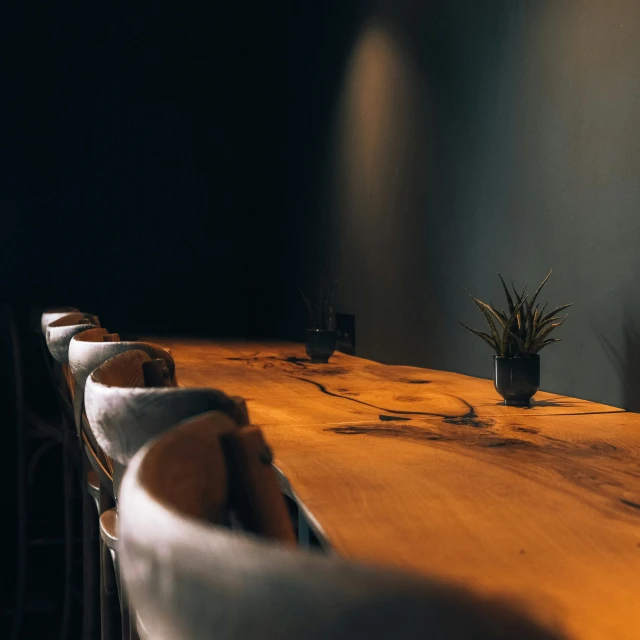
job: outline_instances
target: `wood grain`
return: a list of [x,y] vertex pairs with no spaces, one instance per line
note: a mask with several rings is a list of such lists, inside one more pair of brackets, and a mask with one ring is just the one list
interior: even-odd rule
[[260,426],[274,451],[275,461],[338,555],[456,580],[487,593],[502,593],[517,598],[541,621],[559,621],[576,639],[635,638],[640,636],[640,458],[640,415],[582,400],[539,391],[531,409],[503,406],[491,382],[458,374],[410,367],[387,366],[337,353],[327,365],[313,365],[305,358],[303,345],[153,339],[172,349],[182,386],[212,386],[247,399],[253,423]]
[[[421,579],[398,572],[384,571],[322,554],[298,551],[289,545],[275,544],[221,526],[229,484],[233,496],[233,473],[227,475],[219,439],[234,432],[228,419],[216,425],[204,416],[175,427],[148,444],[134,457],[123,481],[119,514],[119,553],[124,580],[140,621],[141,637],[153,640],[266,639],[349,640],[360,638],[371,640],[410,640],[435,639],[550,640],[561,635],[541,629],[507,604],[433,580]],[[235,433],[256,433],[255,427],[244,427]],[[263,442],[252,438],[246,452]]]

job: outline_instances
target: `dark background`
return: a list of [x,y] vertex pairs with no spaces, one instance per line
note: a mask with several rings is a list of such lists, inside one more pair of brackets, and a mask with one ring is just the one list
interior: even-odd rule
[[3,19],[2,121],[4,126],[1,185],[3,294],[13,301],[43,305],[70,304],[95,313],[114,331],[163,331],[209,335],[275,335],[282,332],[283,304],[289,304],[282,277],[297,279],[289,260],[291,237],[287,232],[287,9],[260,2],[171,3],[162,1],[131,4],[123,2],[26,2]]

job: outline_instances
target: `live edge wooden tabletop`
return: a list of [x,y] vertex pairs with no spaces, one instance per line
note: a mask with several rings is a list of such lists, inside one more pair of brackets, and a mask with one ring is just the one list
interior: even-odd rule
[[459,581],[485,592],[507,594],[543,622],[560,625],[571,637],[590,639],[640,639],[640,415],[578,399],[539,392],[531,409],[502,406],[491,381],[446,372],[402,366],[389,366],[337,353],[327,365],[309,363],[300,344],[280,343],[215,342],[153,338],[173,351],[179,382],[185,386],[212,386],[247,399],[252,422],[261,426],[274,451],[277,464],[338,554],[363,561],[386,564]]

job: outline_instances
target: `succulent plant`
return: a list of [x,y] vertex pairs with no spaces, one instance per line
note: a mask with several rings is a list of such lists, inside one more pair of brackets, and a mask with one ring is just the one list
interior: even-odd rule
[[500,358],[525,358],[535,354],[550,344],[561,340],[557,338],[549,338],[550,333],[564,322],[569,315],[557,315],[569,307],[572,303],[562,305],[545,314],[548,302],[541,308],[536,301],[543,287],[551,275],[551,270],[536,290],[532,297],[526,296],[526,284],[520,294],[512,284],[513,296],[509,292],[502,276],[498,274],[502,284],[507,301],[509,313],[496,309],[490,300],[488,304],[470,295],[471,298],[481,311],[488,325],[490,333],[471,328],[464,324],[460,324],[487,343]]
[[337,279],[332,280],[326,277],[321,277],[318,282],[312,296],[307,296],[304,291],[300,289],[301,294],[304,300],[309,316],[309,329],[322,330],[327,331],[333,329],[334,304],[335,292],[337,284]]

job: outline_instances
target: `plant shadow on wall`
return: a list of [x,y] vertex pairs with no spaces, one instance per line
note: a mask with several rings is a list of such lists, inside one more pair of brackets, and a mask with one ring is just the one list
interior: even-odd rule
[[640,368],[637,364],[640,360],[640,325],[631,311],[626,311],[624,320],[622,346],[616,346],[611,338],[592,324],[592,329],[597,340],[599,342],[616,371],[622,388],[623,408],[628,411],[640,412]]

